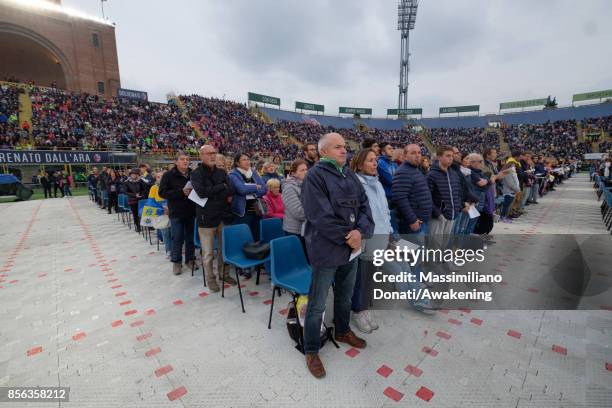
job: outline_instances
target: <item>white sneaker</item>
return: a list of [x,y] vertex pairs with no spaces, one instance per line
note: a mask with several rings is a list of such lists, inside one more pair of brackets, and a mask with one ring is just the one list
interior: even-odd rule
[[365,315],[365,311],[361,311],[363,312],[356,313],[352,313],[352,319],[354,324],[357,328],[360,331],[364,333],[371,333],[372,329],[368,322]]
[[364,313],[367,321],[372,330],[376,330],[380,327],[379,326],[373,319],[369,311],[370,310],[366,310],[361,313]]

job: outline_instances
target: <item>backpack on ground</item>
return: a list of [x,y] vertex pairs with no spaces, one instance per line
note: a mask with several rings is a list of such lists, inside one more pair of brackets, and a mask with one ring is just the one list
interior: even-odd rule
[[[299,296],[289,303],[287,309],[287,318],[286,322],[289,336],[298,344],[294,347],[304,355],[304,334],[303,324],[307,302],[307,296]],[[326,344],[329,339],[337,348],[340,348],[334,339],[332,327],[327,327],[322,321],[320,337],[320,349]],[[298,307],[296,307],[296,302],[299,306],[301,312],[298,312]]]

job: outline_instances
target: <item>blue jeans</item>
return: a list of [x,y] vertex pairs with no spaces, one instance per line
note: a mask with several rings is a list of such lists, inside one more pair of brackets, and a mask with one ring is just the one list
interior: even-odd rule
[[511,204],[514,200],[514,195],[504,195],[504,200],[502,205],[501,214],[502,217],[507,217],[509,213]]
[[171,218],[171,233],[172,239],[171,258],[171,262],[176,263],[182,263],[182,255],[183,243],[185,246],[185,263],[194,260],[194,253],[195,249],[194,242],[194,219],[190,217],[188,218]]
[[337,334],[344,334],[350,330],[349,324],[351,308],[351,300],[355,284],[357,268],[357,258],[350,262],[335,268],[313,268],[312,279],[309,292],[309,296],[304,327],[304,349],[305,353],[314,354],[318,353],[320,348],[320,330],[322,322],[322,315],[325,310],[327,296],[330,287],[334,282],[334,320],[335,330]]
[[158,229],[157,232],[158,240],[159,240],[163,241],[165,248],[165,252],[167,253],[171,252],[172,247],[171,236],[171,227],[163,229]]

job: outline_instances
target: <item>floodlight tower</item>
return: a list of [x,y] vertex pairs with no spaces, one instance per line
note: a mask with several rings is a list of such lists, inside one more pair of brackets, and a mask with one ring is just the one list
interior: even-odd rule
[[414,29],[416,19],[418,4],[418,0],[399,0],[398,9],[398,30],[401,31],[401,48],[400,71],[399,93],[398,102],[398,114],[403,109],[407,109],[408,91],[409,55],[409,32]]

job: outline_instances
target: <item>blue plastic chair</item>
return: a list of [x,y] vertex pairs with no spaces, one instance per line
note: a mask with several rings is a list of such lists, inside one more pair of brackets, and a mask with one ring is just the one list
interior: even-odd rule
[[270,218],[266,219],[260,219],[260,233],[261,241],[268,243],[274,239],[282,237],[286,234],[285,233],[282,227],[283,223],[283,220],[279,218]]
[[[269,218],[267,219],[261,219],[260,222],[260,229],[259,227],[261,241],[268,243],[274,239],[279,238],[285,236],[285,233],[282,227],[283,223],[283,220],[279,218]],[[266,262],[264,266],[266,271],[270,271],[270,262]],[[259,279],[256,280],[256,285],[259,285]]]
[[287,290],[292,293],[294,297],[308,294],[312,277],[312,269],[308,263],[301,244],[297,236],[291,235],[271,240],[270,244],[271,248],[271,275],[273,287],[272,290],[272,299],[269,317],[268,329],[270,329],[276,291],[277,288],[282,288]]
[[[265,264],[265,262],[270,260],[270,256],[260,260],[249,259],[244,254],[242,249],[245,243],[253,242],[253,238],[248,224],[238,224],[225,227],[222,231],[222,253],[225,263],[235,266],[237,284],[243,313],[245,313],[244,304],[241,290],[238,270],[241,269],[253,268]],[[259,280],[260,269],[257,269],[257,280]],[[225,283],[222,286],[222,298],[224,294]]]

